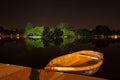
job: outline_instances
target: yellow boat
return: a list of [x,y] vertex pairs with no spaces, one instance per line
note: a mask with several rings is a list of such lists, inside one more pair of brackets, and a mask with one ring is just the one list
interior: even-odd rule
[[102,64],[103,62],[103,54],[100,52],[89,50],[84,50],[80,51],[72,53],[57,57],[51,60],[44,69],[46,70],[53,71],[86,71],[90,70],[94,71],[92,73],[96,72]]

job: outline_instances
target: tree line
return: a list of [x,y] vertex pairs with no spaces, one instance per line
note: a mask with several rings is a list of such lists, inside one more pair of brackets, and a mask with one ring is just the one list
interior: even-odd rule
[[61,23],[56,26],[52,27],[40,26],[35,26],[30,22],[28,22],[25,27],[25,30],[21,30],[15,29],[11,30],[5,29],[1,26],[0,27],[0,34],[8,34],[6,35],[13,34],[18,34],[16,33],[21,34],[26,34],[28,36],[41,36],[43,38],[66,38],[80,36],[90,36],[99,35],[97,36],[102,35],[106,35],[104,36],[111,35],[120,35],[120,30],[111,30],[108,26],[104,25],[96,25],[94,29],[90,30],[86,29],[77,29],[73,30],[71,29],[69,24],[67,23]]
[[27,23],[25,30],[25,34],[27,34],[29,36],[34,36],[32,37],[37,36],[42,36],[42,38],[63,38],[74,37],[75,36],[75,32],[73,31],[69,28],[69,24],[65,23],[61,23],[55,27],[53,28],[54,27],[51,28],[43,26],[33,26],[33,24],[29,22],[30,23]]
[[4,34],[7,35],[11,34],[15,34],[19,33],[20,34],[24,34],[24,30],[12,29],[13,30],[8,29],[4,29],[1,25],[0,28],[0,34]]
[[27,34],[29,36],[41,36],[47,38],[65,38],[74,37],[78,36],[76,37],[81,36],[93,36],[98,35],[96,36],[105,35],[105,36],[112,35],[120,35],[120,30],[114,31],[116,30],[110,30],[110,28],[108,26],[104,25],[98,25],[94,28],[96,29],[91,30],[85,29],[77,29],[73,30],[71,29],[69,24],[67,23],[61,23],[54,27],[48,28],[50,27],[40,26],[33,26],[33,24],[29,22],[30,23],[27,23],[25,30],[25,34]]

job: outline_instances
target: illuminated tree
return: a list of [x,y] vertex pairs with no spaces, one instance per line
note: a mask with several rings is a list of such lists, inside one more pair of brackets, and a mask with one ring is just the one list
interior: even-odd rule
[[68,27],[70,27],[68,23],[61,23],[56,27],[58,28],[63,32],[63,36],[64,38],[73,37],[75,36],[75,32],[70,30],[70,28]]
[[54,28],[50,28],[49,33],[49,38],[52,38],[54,35]]
[[63,36],[64,38],[73,37],[75,36],[75,32],[65,28],[64,28],[60,30],[64,31],[63,32]]
[[36,26],[33,30],[34,35],[37,36],[42,36],[43,35],[44,27],[45,26],[38,27],[40,26]]
[[25,30],[25,34],[30,35],[28,34],[32,34],[33,24],[29,22],[26,24]]
[[34,36],[34,37],[37,36],[41,36],[45,38],[59,38],[64,37],[62,38],[74,37],[75,36],[75,32],[70,30],[69,28],[69,24],[65,23],[63,23],[59,24],[56,28],[52,28],[48,29],[50,28],[46,28],[43,26],[39,26],[33,27],[32,23],[27,23],[25,31],[25,35],[26,34],[31,37]]
[[44,38],[49,38],[50,29],[48,27],[44,27],[44,29],[43,34]]
[[52,37],[57,38],[61,38],[61,37],[63,34],[62,30],[58,29],[60,28],[55,28],[53,33]]
[[44,26],[37,26],[33,28],[32,23],[27,23],[25,31],[25,35],[26,34],[29,36],[43,36],[44,30]]

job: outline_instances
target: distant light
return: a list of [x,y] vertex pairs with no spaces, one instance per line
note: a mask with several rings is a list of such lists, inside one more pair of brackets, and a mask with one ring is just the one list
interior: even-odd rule
[[114,38],[117,39],[118,37],[119,36],[115,35]]
[[19,33],[18,35],[17,33],[16,38],[19,39],[20,37]]
[[13,35],[11,33],[10,36],[11,40],[13,37]]
[[89,31],[92,31],[94,29],[90,28]]
[[119,37],[118,35],[112,35],[108,37],[114,39],[120,38]]
[[2,39],[1,36],[1,32],[0,35],[0,41]]

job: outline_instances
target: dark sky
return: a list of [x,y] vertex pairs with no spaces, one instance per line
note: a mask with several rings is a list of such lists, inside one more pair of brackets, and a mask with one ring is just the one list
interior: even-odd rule
[[113,0],[75,0],[62,0],[47,0],[26,0],[18,0],[0,0],[0,25],[3,26],[5,27],[3,28],[9,28],[14,29],[12,28],[24,29],[27,22],[31,22],[35,25],[44,25],[49,27],[50,26],[54,26],[62,22],[66,22],[75,27],[91,29],[89,28],[95,28],[96,25],[105,25],[109,26],[110,29],[114,29],[116,30],[120,29],[120,1],[118,0],[117,1]]

